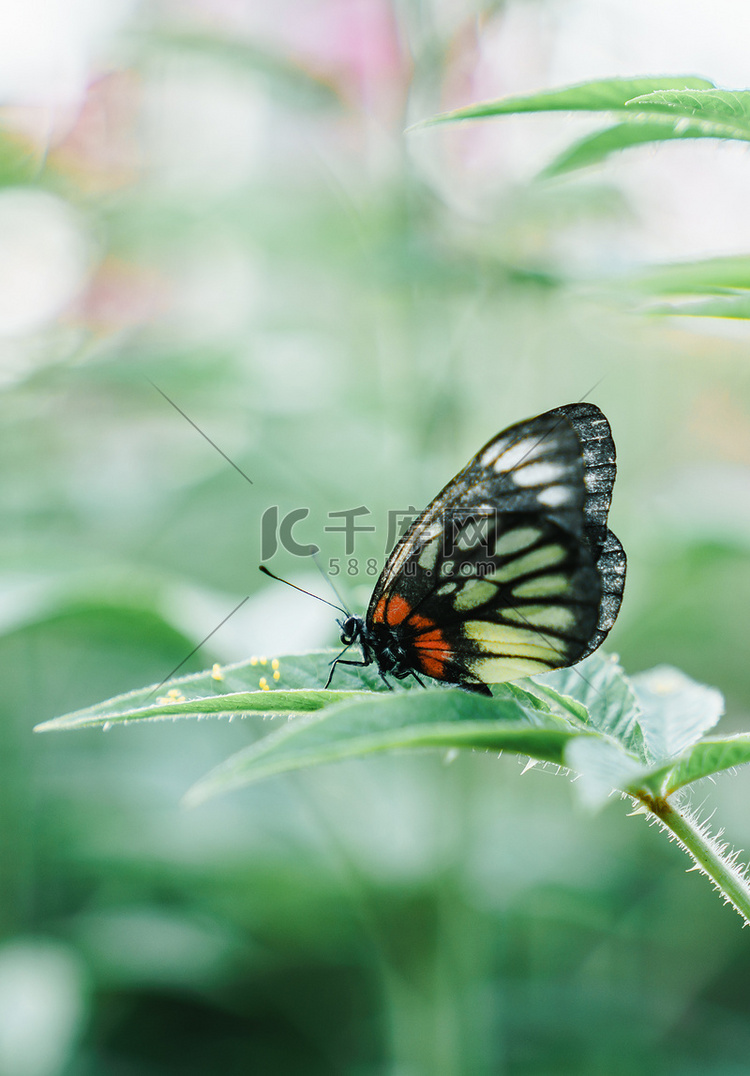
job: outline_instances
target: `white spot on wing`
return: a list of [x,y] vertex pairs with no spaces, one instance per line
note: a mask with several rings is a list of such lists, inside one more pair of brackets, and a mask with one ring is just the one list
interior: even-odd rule
[[515,482],[522,486],[544,485],[555,481],[563,477],[566,471],[566,466],[551,462],[539,462],[519,467],[514,474]]
[[496,556],[507,556],[533,545],[541,537],[541,531],[532,527],[518,527],[499,536],[496,542],[494,551]]
[[426,543],[430,541],[433,538],[442,534],[443,528],[442,520],[438,519],[431,522],[431,523],[423,527],[418,536]]
[[480,462],[483,467],[489,467],[506,447],[508,442],[503,438],[492,443],[482,455]]
[[494,468],[497,473],[511,471],[525,461],[533,457],[540,447],[540,440],[532,438],[525,438],[511,446],[497,457],[494,462]]
[[507,582],[514,579],[537,572],[560,563],[566,558],[566,550],[559,545],[551,544],[517,557],[487,575],[486,579],[498,582]]
[[551,486],[539,492],[537,496],[538,501],[550,507],[557,507],[570,500],[571,490],[565,486],[558,485],[556,486]]
[[491,658],[477,660],[471,667],[472,673],[479,679],[487,683],[500,683],[535,674],[549,671],[550,666],[545,662],[521,658]]
[[570,589],[571,585],[568,577],[562,574],[549,574],[519,584],[513,587],[513,595],[520,598],[542,599],[554,596],[564,596]]
[[493,650],[498,644],[506,648],[525,645],[534,646],[539,644],[540,640],[539,633],[532,629],[526,630],[509,625],[501,624],[486,620],[466,621],[463,627],[464,634],[470,639],[488,645],[493,643]]
[[436,563],[440,541],[436,536],[423,549],[418,559],[419,566],[426,571],[432,571]]
[[524,606],[518,609],[508,608],[504,610],[503,615],[506,619],[541,630],[546,629],[565,631],[573,627],[577,618],[573,610],[567,607],[552,604],[544,605]]
[[497,588],[492,584],[479,579],[469,581],[464,585],[456,596],[454,602],[454,608],[459,611],[469,610],[477,607],[494,598],[497,593]]

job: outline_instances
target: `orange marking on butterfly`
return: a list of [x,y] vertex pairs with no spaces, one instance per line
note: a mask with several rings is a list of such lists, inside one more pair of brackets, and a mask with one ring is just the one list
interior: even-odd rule
[[446,663],[452,656],[451,644],[443,635],[440,629],[435,626],[433,622],[423,617],[414,617],[410,623],[419,622],[418,627],[429,629],[421,631],[414,641],[414,647],[418,664],[423,672],[436,679],[444,679]]
[[[408,602],[401,595],[395,594],[387,604],[387,609],[385,602],[385,595],[379,602],[375,612],[374,619],[382,619],[389,625],[395,625],[400,623],[408,617],[412,608]],[[381,617],[378,617],[378,613],[381,613]],[[383,606],[382,613],[380,607]]]
[[445,679],[445,667],[449,654],[446,650],[445,657],[438,657],[431,654],[423,653],[418,654],[418,666],[421,671],[437,680]]
[[420,634],[414,644],[419,650],[436,651],[448,651],[452,650],[450,642],[444,638],[440,629],[436,629]]
[[373,623],[386,623],[390,626],[401,624],[408,619],[408,628],[415,636],[411,642],[414,649],[417,667],[426,674],[436,679],[445,679],[445,664],[452,656],[452,647],[433,620],[418,614],[412,615],[412,608],[408,601],[397,593],[387,600],[385,595],[380,598],[373,614]]

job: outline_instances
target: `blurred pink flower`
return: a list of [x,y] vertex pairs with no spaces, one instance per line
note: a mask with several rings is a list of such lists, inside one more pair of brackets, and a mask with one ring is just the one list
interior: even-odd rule
[[104,335],[139,326],[157,319],[170,305],[170,293],[168,282],[153,269],[128,263],[113,257],[108,257],[101,263],[93,277],[86,292],[68,313],[67,321],[82,325],[97,335]]
[[253,44],[299,66],[315,77],[328,83],[350,104],[382,114],[402,109],[411,74],[411,60],[400,39],[390,0],[310,0],[304,4],[296,0],[281,0],[269,5],[251,4],[235,0],[181,0],[167,7],[171,17],[199,30],[203,28],[220,35],[238,35]]
[[49,155],[50,165],[74,179],[79,187],[89,193],[121,187],[134,182],[139,176],[142,163],[140,149],[136,135],[141,98],[140,79],[134,71],[120,70],[97,78],[89,86],[81,108],[68,130],[54,146]]
[[373,105],[386,91],[398,88],[403,90],[409,70],[403,55],[391,6],[386,0],[321,0],[302,9],[297,7],[298,16],[285,24],[285,41],[292,55],[298,55],[309,69],[334,81],[348,98],[366,107]]

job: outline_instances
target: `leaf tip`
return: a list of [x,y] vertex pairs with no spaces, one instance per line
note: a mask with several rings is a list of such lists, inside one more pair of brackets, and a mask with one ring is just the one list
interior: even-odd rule
[[60,728],[60,718],[52,718],[34,725],[32,731],[35,733],[39,733],[56,730]]
[[447,121],[452,117],[452,113],[447,112],[445,113],[439,113],[434,116],[415,121],[407,126],[404,130],[404,134],[406,135],[435,126]]
[[200,806],[207,801],[211,797],[211,793],[205,782],[201,779],[194,784],[185,792],[180,801],[180,805],[183,809],[190,810]]

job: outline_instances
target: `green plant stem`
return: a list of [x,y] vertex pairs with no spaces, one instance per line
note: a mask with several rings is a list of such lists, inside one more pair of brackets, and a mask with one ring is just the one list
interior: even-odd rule
[[644,794],[641,799],[644,804],[675,837],[694,860],[698,868],[709,876],[718,890],[724,895],[726,901],[732,904],[745,921],[750,925],[750,885],[746,875],[715,839],[708,834],[706,828],[697,823],[690,815],[681,813],[665,798],[653,798]]

